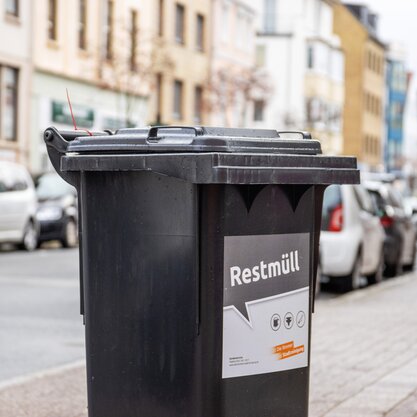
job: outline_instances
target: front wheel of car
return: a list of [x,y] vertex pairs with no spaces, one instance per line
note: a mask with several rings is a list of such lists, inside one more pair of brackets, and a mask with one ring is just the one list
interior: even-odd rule
[[38,235],[37,230],[33,221],[29,221],[25,228],[23,239],[19,247],[24,250],[28,251],[32,251],[36,249],[37,248],[38,240]]
[[416,253],[416,243],[414,243],[414,245],[412,259],[411,263],[403,265],[403,270],[408,272],[413,271],[415,263]]
[[359,252],[352,269],[352,272],[346,276],[340,278],[341,288],[343,292],[347,292],[358,289],[360,286],[361,280],[362,260],[362,256],[361,252]]
[[376,271],[372,274],[368,275],[367,276],[368,285],[371,285],[379,283],[383,280],[384,266],[385,268],[384,259],[384,253],[382,252],[379,260],[378,263]]
[[78,235],[76,222],[72,219],[68,219],[65,225],[63,238],[61,239],[61,243],[63,247],[68,248],[72,248],[78,245]]

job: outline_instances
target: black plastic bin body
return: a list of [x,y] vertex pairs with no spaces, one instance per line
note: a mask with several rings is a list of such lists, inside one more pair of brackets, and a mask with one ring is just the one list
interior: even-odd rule
[[293,134],[297,139],[284,139],[288,135],[270,131],[238,130],[198,128],[153,128],[149,130],[122,130],[113,135],[90,136],[77,133],[59,132],[50,127],[44,134],[52,164],[63,178],[78,188],[80,211],[81,309],[85,319],[89,417],[304,417],[308,415],[310,329],[323,193],[328,184],[358,182],[355,158],[333,158],[320,156],[319,142]]

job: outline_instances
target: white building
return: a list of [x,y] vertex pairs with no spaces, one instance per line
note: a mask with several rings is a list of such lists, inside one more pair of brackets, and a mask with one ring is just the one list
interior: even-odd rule
[[250,84],[255,68],[256,17],[256,11],[251,0],[212,0],[212,18],[211,79],[208,86],[209,104],[209,124],[218,126],[241,127],[247,125],[252,115],[253,109],[253,101],[246,87]]
[[259,103],[254,122],[257,127],[266,127],[281,130],[309,130],[321,140],[324,152],[339,154],[342,150],[342,112],[344,100],[344,58],[339,38],[333,34],[333,0],[260,0],[257,45],[257,62],[259,66],[265,67],[271,80],[272,94],[265,103]]
[[36,0],[33,7],[33,65],[30,136],[31,144],[31,153],[30,168],[33,173],[38,173],[48,169],[49,163],[43,139],[43,132],[48,126],[53,125],[61,129],[74,129],[66,95],[68,89],[78,127],[91,130],[113,129],[128,125],[143,125],[146,121],[148,86],[144,81],[147,70],[142,68],[148,57],[145,50],[151,41],[151,14],[152,2],[138,2],[134,0]]
[[0,64],[0,159],[16,161],[24,164],[28,164],[29,127],[27,122],[29,118],[29,106],[31,71],[31,12],[32,0],[9,0],[0,2],[0,15],[2,20],[0,24]]

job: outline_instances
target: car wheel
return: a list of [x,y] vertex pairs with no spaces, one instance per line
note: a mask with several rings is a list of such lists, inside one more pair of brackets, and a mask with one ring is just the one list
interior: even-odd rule
[[393,263],[387,263],[385,269],[384,274],[385,276],[390,278],[398,276],[402,273],[401,256],[402,251],[401,247],[398,251],[398,255],[396,261]]
[[37,248],[38,240],[38,234],[35,226],[33,222],[34,221],[29,221],[26,226],[25,229],[23,239],[19,247],[24,250],[28,251],[32,251],[36,249]]
[[64,229],[64,235],[61,241],[62,246],[66,248],[72,248],[76,246],[78,242],[78,237],[77,226],[74,220],[69,218],[66,222]]
[[318,263],[317,270],[316,280],[315,293],[316,295],[320,293],[321,289],[321,268],[320,263]]
[[414,248],[413,252],[412,261],[410,264],[403,265],[403,270],[406,271],[413,271],[415,263],[416,253],[416,244],[414,244]]
[[374,273],[367,276],[368,285],[371,285],[376,284],[382,281],[383,280],[384,268],[385,267],[384,262],[384,253],[382,252],[379,260],[378,263],[376,271]]
[[361,281],[362,259],[362,255],[360,251],[356,260],[353,266],[352,271],[349,275],[340,278],[341,288],[343,292],[346,292],[358,289],[360,286]]

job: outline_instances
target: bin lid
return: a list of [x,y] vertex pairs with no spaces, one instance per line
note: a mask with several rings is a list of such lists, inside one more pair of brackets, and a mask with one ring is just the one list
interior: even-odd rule
[[296,131],[292,132],[260,129],[240,129],[201,127],[184,127],[169,126],[140,129],[121,129],[115,132],[61,132],[52,127],[47,129],[44,136],[51,162],[60,175],[70,183],[76,183],[77,173],[81,171],[147,171],[174,177],[195,183],[206,184],[214,183],[233,184],[353,184],[359,182],[356,157],[322,156],[320,142],[311,138],[309,133]]
[[191,152],[263,153],[300,154],[314,155],[321,154],[320,142],[312,139],[310,134],[305,132],[279,132],[275,130],[257,129],[237,129],[231,128],[172,126],[160,127],[119,129],[116,133],[91,136],[80,136],[74,139],[69,145],[67,151],[81,153],[101,153],[105,152],[120,153],[146,153],[156,152],[160,153]]

